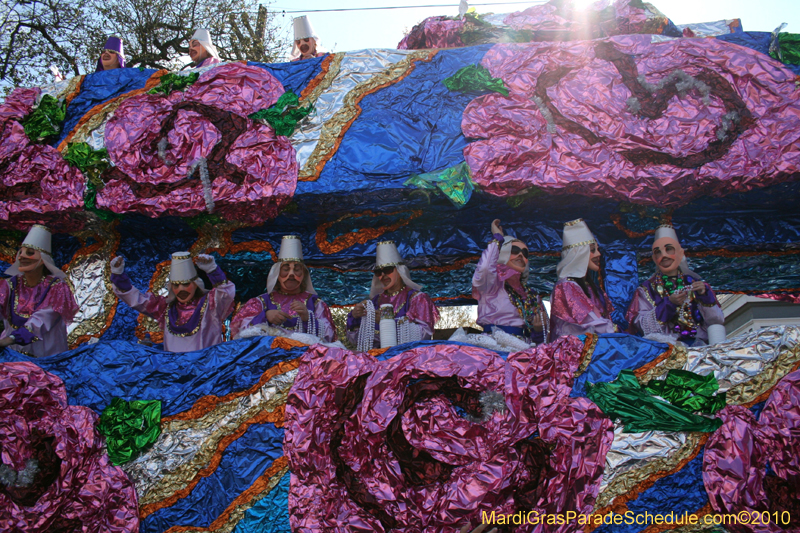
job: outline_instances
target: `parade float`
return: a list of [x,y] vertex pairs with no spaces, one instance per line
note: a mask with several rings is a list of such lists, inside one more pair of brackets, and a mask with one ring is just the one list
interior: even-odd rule
[[[499,522],[506,531],[788,531],[800,531],[800,328],[773,327],[706,347],[689,347],[619,334],[585,335],[511,353],[446,341],[419,342],[365,353],[271,336],[234,340],[194,353],[164,353],[157,324],[119,303],[111,288],[109,262],[122,254],[134,285],[156,291],[165,285],[172,251],[211,254],[236,286],[238,305],[261,293],[283,234],[299,235],[318,292],[331,304],[346,306],[366,298],[377,241],[394,240],[417,280],[440,306],[471,303],[470,279],[494,218],[530,246],[531,288],[546,295],[554,284],[563,223],[581,216],[590,224],[604,251],[603,281],[620,327],[636,287],[653,272],[649,253],[655,228],[669,222],[680,232],[689,260],[718,293],[741,293],[795,302],[800,298],[800,98],[796,39],[781,33],[744,32],[739,20],[678,27],[648,3],[621,0],[578,18],[567,2],[556,1],[513,14],[426,19],[393,50],[363,50],[280,64],[238,62],[179,72],[126,68],[80,76],[45,87],[15,89],[0,107],[0,262],[7,267],[32,223],[53,229],[54,260],[67,274],[81,310],[69,330],[70,352],[35,360],[8,349],[0,353],[0,529],[12,531],[455,531],[486,516],[531,516],[527,523]],[[636,517],[669,514],[699,517],[696,524],[654,525]],[[742,513],[755,517],[740,525],[705,523],[702,517]],[[633,516],[633,523],[614,523],[613,516]]]

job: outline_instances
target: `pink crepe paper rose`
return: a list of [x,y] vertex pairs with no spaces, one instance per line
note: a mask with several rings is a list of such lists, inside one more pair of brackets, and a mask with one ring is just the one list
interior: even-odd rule
[[654,44],[648,36],[625,36],[605,40],[494,46],[481,61],[494,77],[502,78],[511,92],[507,98],[494,93],[473,100],[463,114],[462,129],[466,137],[478,139],[463,150],[476,184],[495,196],[514,196],[536,186],[548,193],[574,194],[674,208],[703,195],[722,195],[750,190],[796,178],[800,161],[800,104],[796,96],[793,73],[763,54],[715,39],[680,39]]
[[[482,511],[502,513],[537,510],[541,513],[588,512],[592,510],[613,436],[611,423],[589,399],[568,397],[584,344],[574,337],[564,337],[557,342],[510,355],[507,361],[494,352],[472,346],[438,345],[417,347],[385,361],[338,349],[315,346],[305,354],[287,403],[285,448],[292,472],[289,500],[290,518],[293,531],[370,531],[443,532],[480,519]],[[576,524],[546,526],[544,531],[577,531]],[[531,531],[533,525],[523,525],[518,531]]]
[[0,530],[32,533],[58,531],[78,531],[112,533],[125,533],[138,531],[139,522],[137,498],[133,484],[122,470],[110,464],[102,439],[94,429],[98,416],[90,408],[68,405],[65,388],[61,379],[28,362],[0,364],[0,480]]
[[138,95],[122,103],[106,126],[105,137],[109,156],[116,166],[108,176],[107,184],[98,194],[97,205],[119,213],[138,212],[154,218],[163,215],[193,216],[210,210],[224,217],[246,222],[259,223],[274,217],[290,200],[295,191],[298,169],[295,151],[286,137],[277,136],[271,127],[251,121],[246,116],[274,104],[284,91],[280,82],[264,69],[232,62],[207,71],[184,93],[174,92],[170,95]]
[[37,89],[15,89],[0,107],[0,219],[19,229],[27,228],[33,223],[50,222],[57,218],[61,229],[80,227],[82,223],[75,219],[64,220],[63,215],[70,212],[81,211],[83,207],[84,177],[80,171],[68,165],[56,149],[46,145],[32,144],[26,134],[20,121],[32,111],[41,91]]

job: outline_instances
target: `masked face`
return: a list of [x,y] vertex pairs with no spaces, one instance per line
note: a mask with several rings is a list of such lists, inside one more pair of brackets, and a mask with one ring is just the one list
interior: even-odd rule
[[22,247],[18,253],[17,258],[19,261],[19,271],[24,273],[28,272],[32,272],[43,266],[43,260],[42,262],[41,252],[32,248]]
[[186,283],[171,283],[171,289],[179,303],[185,304],[193,300],[197,289],[197,284],[193,281]]
[[404,287],[404,284],[396,267],[392,266],[388,266],[380,269],[376,269],[374,273],[380,280],[384,288],[384,292],[393,293],[398,291]]
[[519,241],[512,241],[510,255],[507,264],[508,267],[520,273],[527,271],[529,265],[528,258],[529,252],[527,246],[523,243]]
[[115,69],[120,68],[119,56],[115,51],[106,49],[102,51],[101,58],[101,63],[104,70],[111,70]]
[[652,250],[652,256],[658,270],[663,274],[669,276],[676,276],[679,271],[680,264],[684,257],[683,249],[677,241],[669,237],[664,237],[654,242]]
[[196,65],[207,59],[210,55],[202,44],[198,40],[194,39],[190,41],[189,56]]
[[316,57],[316,40],[313,38],[305,38],[301,39],[295,40],[295,44],[301,52],[301,57],[305,58]]
[[598,272],[600,271],[600,267],[601,253],[597,244],[593,242],[590,246],[590,257],[588,266],[588,270]]
[[302,264],[298,262],[285,262],[281,264],[278,280],[278,286],[281,291],[287,294],[297,294],[301,292],[304,282],[305,274],[305,270]]

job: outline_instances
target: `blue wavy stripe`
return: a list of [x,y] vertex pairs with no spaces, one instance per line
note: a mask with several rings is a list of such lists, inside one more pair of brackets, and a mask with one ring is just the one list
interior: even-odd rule
[[166,352],[124,341],[103,341],[45,358],[34,359],[9,349],[0,350],[0,363],[16,361],[30,361],[64,380],[70,404],[87,406],[100,413],[114,396],[129,400],[162,400],[162,416],[169,416],[187,410],[201,397],[210,394],[221,396],[232,392],[245,390],[257,383],[264,371],[280,362],[295,359],[305,353],[305,348],[271,349],[272,337],[260,337],[224,343],[201,351],[182,353]]
[[170,507],[157,511],[146,518],[141,525],[142,533],[159,533],[175,526],[186,526],[207,527],[222,514],[225,509],[243,492],[249,488],[277,458],[283,455],[282,447],[284,431],[269,423],[251,425],[245,433],[225,450],[219,466],[213,474],[201,480],[190,494]]
[[244,517],[234,529],[232,533],[287,533],[291,531],[288,509],[288,496],[291,475],[287,472],[273,490],[246,512]]
[[610,382],[617,378],[620,371],[628,369],[632,370],[640,367],[652,361],[668,349],[667,344],[657,342],[625,334],[604,334],[599,336],[590,364],[585,372],[575,379],[571,396],[576,397],[586,397],[586,383]]
[[291,90],[299,96],[302,91],[321,71],[321,65],[327,56],[301,61],[282,63],[275,63],[271,64],[249,61],[246,64],[259,67],[268,71],[279,80],[287,91]]
[[[696,458],[689,462],[684,468],[673,474],[656,481],[653,486],[641,493],[638,499],[628,502],[627,507],[631,513],[630,517],[641,522],[645,520],[645,513],[652,515],[665,515],[672,512],[678,521],[685,513],[692,514],[700,509],[708,503],[708,497],[703,484],[702,475],[702,467],[704,451],[701,451]],[[595,530],[595,533],[635,533],[646,529],[651,524],[623,524],[605,525]]]

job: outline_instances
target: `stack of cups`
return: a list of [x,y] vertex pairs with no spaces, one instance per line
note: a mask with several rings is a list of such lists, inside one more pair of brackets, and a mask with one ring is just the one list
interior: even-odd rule
[[381,348],[385,348],[392,347],[397,345],[397,331],[394,318],[394,312],[392,304],[384,304],[380,306],[380,334]]

